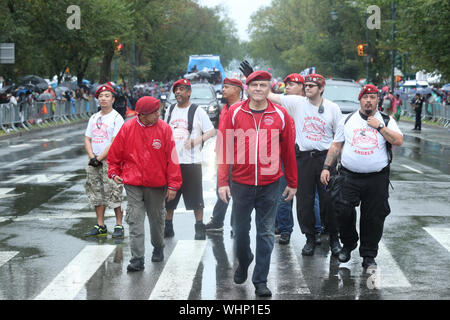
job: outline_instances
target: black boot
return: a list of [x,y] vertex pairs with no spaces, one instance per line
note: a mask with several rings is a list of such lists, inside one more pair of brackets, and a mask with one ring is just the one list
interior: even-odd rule
[[172,220],[165,220],[164,238],[167,238],[174,237],[174,233]]
[[314,254],[315,246],[315,238],[314,234],[306,234],[306,236],[307,240],[305,245],[302,250],[302,255],[307,256],[311,256]]
[[330,234],[329,238],[330,240],[330,251],[331,249],[332,256],[337,257],[339,254],[342,248],[340,244],[338,235],[336,234]]
[[200,222],[196,222],[195,227],[195,240],[206,240],[206,237],[205,226],[202,221],[198,221]]
[[344,263],[349,261],[351,257],[351,251],[353,251],[357,246],[356,242],[355,244],[348,246],[344,244],[344,245],[340,251],[338,258],[340,262]]

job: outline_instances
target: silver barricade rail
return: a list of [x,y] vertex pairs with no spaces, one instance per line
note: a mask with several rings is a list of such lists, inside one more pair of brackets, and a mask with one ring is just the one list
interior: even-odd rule
[[[90,116],[98,111],[98,107],[95,100],[91,96],[89,99],[73,100],[73,106],[71,101],[56,100],[42,101],[34,101],[31,103],[26,102],[20,103],[17,106],[10,103],[4,104],[0,104],[0,126],[3,131],[8,132],[13,130],[17,131],[19,126],[23,127],[24,129],[29,130],[35,125],[42,127],[42,122],[48,122],[48,123],[60,121],[68,122],[72,119],[89,119]],[[448,107],[445,111],[448,113]]]

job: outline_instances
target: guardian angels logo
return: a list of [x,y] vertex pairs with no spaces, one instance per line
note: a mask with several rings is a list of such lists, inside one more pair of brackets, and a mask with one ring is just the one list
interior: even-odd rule
[[158,139],[154,139],[152,145],[155,150],[159,150],[162,146],[161,140]]
[[376,129],[370,128],[358,128],[353,131],[353,135],[352,144],[354,152],[361,155],[369,155],[373,154],[375,149],[379,149],[377,133]]
[[305,123],[302,132],[306,134],[306,138],[313,141],[320,141],[324,138],[326,134],[325,127],[326,123],[321,119],[317,117],[306,117],[305,119]]

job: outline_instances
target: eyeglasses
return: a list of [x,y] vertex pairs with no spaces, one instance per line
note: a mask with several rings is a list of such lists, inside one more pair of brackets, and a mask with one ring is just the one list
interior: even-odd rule
[[97,128],[100,129],[102,126],[102,121],[101,117],[98,117],[96,123]]
[[306,84],[305,83],[305,88],[311,88],[318,87],[318,85]]

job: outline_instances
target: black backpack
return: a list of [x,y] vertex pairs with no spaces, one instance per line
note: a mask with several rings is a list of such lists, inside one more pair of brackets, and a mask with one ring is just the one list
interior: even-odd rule
[[[393,157],[392,148],[392,144],[390,143],[386,140],[386,148],[388,155],[388,165],[390,165],[392,161]],[[382,112],[380,112],[381,115],[383,119],[385,126],[386,127],[387,127],[390,120],[390,116]],[[352,115],[359,111],[359,110],[352,112],[346,119],[344,122],[344,127]]]
[[[193,121],[198,105],[194,104],[192,104],[189,109],[188,114],[188,128],[189,134],[191,134],[193,129]],[[171,116],[176,104],[172,104],[169,109],[169,115],[168,113],[167,123],[170,124]]]

